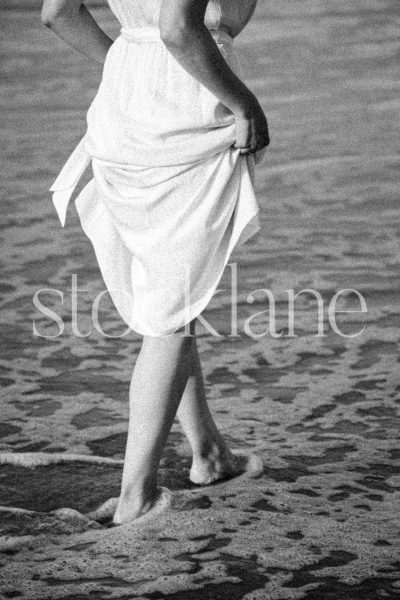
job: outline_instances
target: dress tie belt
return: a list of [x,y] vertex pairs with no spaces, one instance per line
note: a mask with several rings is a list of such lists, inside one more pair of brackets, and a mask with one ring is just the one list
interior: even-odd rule
[[52,201],[63,228],[65,226],[66,216],[68,205],[75,188],[83,174],[89,165],[92,159],[90,155],[85,150],[86,134],[81,140],[72,153],[63,167],[57,178],[50,189],[52,196]]
[[[161,40],[159,27],[153,27],[147,26],[145,27],[131,27],[133,28],[122,27],[120,33],[123,38],[130,42],[152,42]],[[208,29],[217,44],[223,44],[232,45],[233,39],[226,30],[221,28],[219,29]]]

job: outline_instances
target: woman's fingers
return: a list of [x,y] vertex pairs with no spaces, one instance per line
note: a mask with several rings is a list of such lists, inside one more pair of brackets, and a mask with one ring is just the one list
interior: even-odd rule
[[247,154],[253,152],[255,147],[257,146],[257,142],[254,131],[251,126],[250,122],[244,120],[244,124],[242,124],[242,127],[237,127],[236,134],[236,141],[234,145],[235,148],[240,148],[240,154]]
[[243,119],[236,119],[236,141],[234,145],[235,148],[240,148],[242,153],[246,152],[251,148],[252,136],[250,121]]
[[268,145],[270,141],[269,139],[268,126],[260,127],[255,119],[236,118],[236,141],[234,145],[235,148],[240,148],[240,153],[242,154],[255,153]]
[[235,147],[240,147],[240,153],[243,154],[251,153],[255,153],[265,148],[269,145],[269,138],[261,138],[255,143],[251,143],[246,146],[239,146],[236,142]]

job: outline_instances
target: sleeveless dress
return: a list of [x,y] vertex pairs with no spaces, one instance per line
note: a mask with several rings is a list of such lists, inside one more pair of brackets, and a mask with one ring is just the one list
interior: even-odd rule
[[[156,336],[167,335],[182,327],[202,312],[214,294],[233,249],[259,231],[259,209],[254,191],[255,167],[265,152],[243,155],[235,147],[235,123],[233,113],[181,66],[159,37],[158,19],[162,0],[109,0],[109,5],[121,24],[121,32],[108,51],[99,88],[87,114],[87,132],[70,157],[51,188],[55,208],[63,227],[69,202],[75,187],[86,168],[92,163],[93,177],[75,200],[82,228],[92,243],[104,282],[119,313],[130,328],[142,335]],[[232,70],[241,76],[241,70],[233,39],[245,26],[253,14],[257,0],[209,0],[204,22]]]

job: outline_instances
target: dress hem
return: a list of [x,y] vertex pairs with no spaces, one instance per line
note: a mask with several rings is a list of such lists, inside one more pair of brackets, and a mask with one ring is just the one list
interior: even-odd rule
[[234,250],[238,248],[251,238],[255,236],[261,229],[259,218],[260,211],[258,211],[244,224],[236,238],[230,245],[225,256],[222,267],[214,282],[210,287],[207,293],[190,308],[190,317],[184,319],[183,323],[174,329],[161,333],[156,334],[147,332],[140,331],[137,327],[133,327],[127,322],[126,322],[130,329],[140,335],[148,337],[162,337],[175,334],[181,329],[185,328],[188,324],[199,316],[207,306],[211,300],[223,275],[225,269]]

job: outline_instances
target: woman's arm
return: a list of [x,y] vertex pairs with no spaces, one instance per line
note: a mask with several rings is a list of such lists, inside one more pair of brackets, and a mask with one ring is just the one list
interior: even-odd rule
[[83,0],[44,0],[41,14],[42,22],[48,27],[54,31],[57,35],[71,46],[86,56],[99,63],[103,64],[109,48],[113,42],[97,24],[83,3]]
[[236,127],[236,147],[242,148],[242,153],[254,152],[268,145],[269,141],[268,124],[263,111],[257,99],[244,83],[231,69],[223,57],[216,43],[204,23],[204,17],[208,0],[163,0],[160,11],[159,24],[161,38],[168,49],[180,64],[194,77],[217,97],[231,110],[235,117]]

